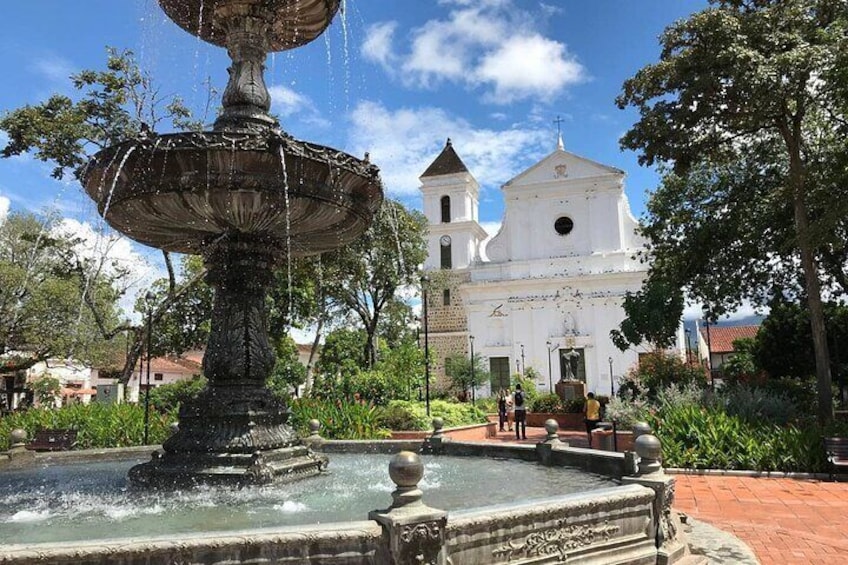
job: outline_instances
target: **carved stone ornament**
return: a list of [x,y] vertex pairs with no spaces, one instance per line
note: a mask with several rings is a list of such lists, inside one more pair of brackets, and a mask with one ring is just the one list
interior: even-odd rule
[[511,541],[493,550],[493,556],[510,561],[517,558],[524,558],[551,555],[557,555],[560,560],[566,561],[568,551],[596,543],[600,541],[606,542],[619,530],[618,526],[609,524],[606,520],[603,524],[566,525],[561,519],[555,528],[532,533],[526,537],[522,543]]
[[554,178],[563,178],[567,176],[567,168],[566,164],[559,164],[554,167]]
[[677,527],[676,523],[677,517],[672,508],[675,495],[675,482],[672,481],[666,484],[660,516],[658,535],[658,545],[663,546],[676,540],[677,536]]
[[400,559],[399,563],[404,563],[428,565],[437,565],[439,554],[441,550],[444,520],[410,524],[402,527],[399,538],[401,545],[399,555]]
[[503,305],[504,304],[500,304],[493,308],[493,309],[489,316],[489,317],[493,318],[506,317],[509,315],[502,311]]

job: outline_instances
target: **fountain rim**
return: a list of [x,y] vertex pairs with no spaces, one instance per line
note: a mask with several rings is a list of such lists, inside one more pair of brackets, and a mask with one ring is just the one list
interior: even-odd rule
[[218,130],[175,132],[161,134],[153,133],[124,140],[110,145],[94,153],[85,164],[81,176],[81,184],[86,187],[90,176],[99,163],[105,162],[104,173],[117,161],[117,156],[123,151],[139,149],[150,152],[189,151],[203,151],[218,150],[236,153],[257,152],[267,152],[281,147],[285,154],[321,162],[328,162],[330,157],[336,157],[332,166],[372,181],[382,194],[382,183],[379,176],[380,170],[378,166],[370,162],[367,157],[361,159],[349,153],[324,145],[298,139],[280,130],[273,130],[269,132],[237,132]]

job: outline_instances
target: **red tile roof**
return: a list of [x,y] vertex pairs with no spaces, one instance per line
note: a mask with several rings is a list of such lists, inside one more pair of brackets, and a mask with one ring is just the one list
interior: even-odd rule
[[[747,338],[755,338],[760,326],[756,325],[730,326],[715,326],[711,325],[709,329],[709,338],[710,351],[713,353],[728,353],[734,351],[733,342],[738,339]],[[707,339],[707,329],[701,326],[700,331],[705,343]]]
[[[201,365],[186,359],[170,357],[155,357],[151,359],[151,373],[173,373],[187,375],[201,374]],[[147,364],[146,357],[139,361],[142,373],[146,372]]]

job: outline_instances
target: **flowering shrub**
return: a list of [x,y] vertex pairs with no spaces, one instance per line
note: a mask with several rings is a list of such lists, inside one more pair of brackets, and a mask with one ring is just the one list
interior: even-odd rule
[[378,410],[372,405],[365,402],[350,402],[339,400],[325,400],[313,398],[302,398],[291,401],[291,414],[289,422],[303,437],[309,433],[308,426],[309,419],[316,419],[322,424],[321,435],[327,439],[376,439],[389,437],[389,432],[380,426],[378,418]]

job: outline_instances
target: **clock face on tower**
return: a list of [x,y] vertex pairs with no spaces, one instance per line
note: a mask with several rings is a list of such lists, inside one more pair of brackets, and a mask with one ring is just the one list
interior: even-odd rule
[[443,235],[440,239],[440,244],[444,247],[450,246],[451,244],[451,237],[447,235]]

